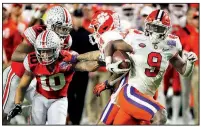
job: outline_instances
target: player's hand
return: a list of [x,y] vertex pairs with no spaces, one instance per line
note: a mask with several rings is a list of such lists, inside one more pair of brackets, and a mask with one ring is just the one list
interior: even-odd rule
[[9,112],[7,116],[7,120],[9,120],[22,112],[22,109],[20,104],[16,104],[14,108]]
[[69,51],[63,50],[61,50],[60,53],[64,58],[63,61],[72,63],[76,63],[77,61],[77,55],[72,55]]
[[[121,69],[120,70],[119,65],[123,62],[123,60],[121,60],[115,63],[113,63],[106,65],[106,69],[111,72],[113,73],[120,74],[128,72],[130,70],[130,66],[128,69]],[[125,62],[129,62],[130,64],[130,60],[126,59],[125,61],[124,59]]]
[[194,63],[196,60],[197,62],[197,58],[198,59],[196,54],[193,52],[189,52],[187,53],[186,54],[187,59],[190,63]]
[[107,82],[108,84],[107,80],[104,82],[100,83],[95,86],[93,92],[96,96],[100,96],[100,93],[105,90],[107,89]]

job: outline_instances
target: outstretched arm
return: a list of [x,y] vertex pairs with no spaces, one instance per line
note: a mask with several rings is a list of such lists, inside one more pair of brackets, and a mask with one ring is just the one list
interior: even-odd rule
[[97,70],[99,66],[99,65],[98,61],[81,61],[77,63],[76,63],[74,67],[76,71],[85,71],[92,72]]
[[93,51],[81,54],[77,56],[77,60],[80,61],[84,60],[89,61],[96,61],[94,60],[98,61],[99,59],[100,51],[98,50],[94,51]]

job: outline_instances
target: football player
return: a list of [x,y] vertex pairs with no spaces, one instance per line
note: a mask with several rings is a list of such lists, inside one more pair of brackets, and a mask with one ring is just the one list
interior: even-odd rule
[[[36,92],[33,98],[32,107],[32,124],[36,124],[43,125],[47,123],[52,124],[64,125],[66,122],[67,110],[68,104],[67,95],[68,87],[71,81],[75,71],[91,71],[93,63],[92,61],[87,62],[82,62],[76,63],[77,60],[73,57],[78,53],[70,51],[71,56],[69,55],[69,51],[65,50],[61,50],[61,40],[59,36],[53,31],[46,30],[39,34],[34,45],[35,52],[29,53],[25,58],[23,63],[26,70],[17,88],[15,98],[15,106],[8,115],[8,118],[13,118],[22,111],[21,107],[26,91],[29,86],[30,82],[32,81],[33,77],[36,77],[37,83],[36,88]],[[72,60],[66,60],[70,58]],[[98,63],[95,60],[94,63]]]
[[[136,30],[130,30],[123,40],[113,41],[106,46],[104,51],[105,57],[111,59],[113,52],[116,50],[122,49],[122,50],[131,48],[127,45],[129,44],[133,49],[135,54],[130,54],[131,61],[132,67],[128,73],[127,80],[120,91],[116,97],[117,99],[116,103],[119,105],[119,109],[114,119],[113,124],[132,124],[132,119],[140,120],[149,121],[153,124],[165,124],[167,119],[167,115],[165,109],[160,103],[153,99],[153,97],[163,78],[164,72],[166,71],[169,61],[175,69],[183,76],[188,76],[193,72],[194,63],[197,59],[196,54],[192,52],[186,53],[186,60],[182,59],[177,53],[182,49],[179,38],[176,36],[169,34],[169,31],[171,27],[171,24],[169,16],[167,12],[162,10],[154,10],[149,14],[145,20],[145,31],[143,32]],[[115,73],[115,68],[118,68],[118,64],[114,63],[107,63],[107,69]],[[108,117],[107,113],[105,116]],[[116,72],[119,73],[119,71]]]
[[[105,48],[110,42],[119,40],[123,40],[124,36],[127,33],[122,33],[120,30],[120,20],[118,15],[116,12],[109,10],[105,10],[101,11],[98,11],[93,15],[92,20],[90,25],[94,30],[93,34],[89,35],[91,44],[97,44],[100,51],[100,59],[102,59],[106,64],[111,63],[112,59],[112,58],[107,57],[105,58],[104,54]],[[119,107],[116,103],[115,97],[118,92],[118,90],[116,90],[111,97],[107,105],[104,110],[98,123],[101,124],[105,124],[110,125],[113,123],[114,117],[118,111]],[[115,72],[119,71],[120,73],[118,74],[114,73],[106,82],[96,85],[94,89],[94,93],[98,96],[99,96],[102,90],[108,89],[118,81],[120,81],[126,74],[126,72],[130,69],[125,69],[113,68],[116,69]],[[133,48],[129,45],[127,46],[131,48],[125,49],[129,52],[133,52]],[[123,84],[124,80],[119,86],[121,88]],[[115,64],[119,64],[123,61],[119,61],[119,62]],[[129,62],[129,60],[126,61]]]

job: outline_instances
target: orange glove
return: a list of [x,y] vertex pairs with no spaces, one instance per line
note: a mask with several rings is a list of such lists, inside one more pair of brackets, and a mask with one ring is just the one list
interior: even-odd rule
[[100,93],[105,90],[108,89],[112,88],[111,87],[110,85],[109,87],[108,80],[105,81],[105,82],[97,84],[94,88],[93,92],[96,96],[100,96]]
[[77,55],[72,55],[69,51],[65,50],[61,50],[60,53],[64,58],[63,61],[72,63],[76,63],[77,61]]

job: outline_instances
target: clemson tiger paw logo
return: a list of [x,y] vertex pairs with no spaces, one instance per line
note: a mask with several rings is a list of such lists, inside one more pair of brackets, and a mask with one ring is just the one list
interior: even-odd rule
[[98,21],[101,25],[102,24],[107,20],[109,19],[109,15],[108,14],[103,12],[104,13],[102,13],[97,16],[98,17]]

